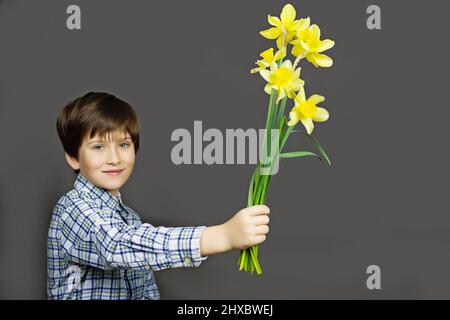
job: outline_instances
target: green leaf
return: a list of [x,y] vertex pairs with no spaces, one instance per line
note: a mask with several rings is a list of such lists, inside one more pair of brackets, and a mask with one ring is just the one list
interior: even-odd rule
[[253,201],[253,205],[263,204],[262,203],[262,195],[267,184],[270,176],[266,175],[262,175],[262,177],[258,186],[258,190],[257,190],[255,199]]
[[261,199],[259,203],[260,204],[265,204],[265,201],[269,185],[270,184],[270,180],[272,176],[270,175],[269,175],[264,186],[264,189],[262,190]]
[[[281,144],[283,140],[284,136],[286,132],[286,123],[287,121],[286,116],[283,116],[279,129],[279,145],[281,148]],[[281,151],[281,149],[278,150]]]
[[316,148],[320,151],[320,153],[322,156],[326,161],[329,166],[331,166],[331,161],[329,157],[328,156],[325,151],[319,143],[313,136],[308,134],[304,132],[302,133],[307,136],[312,142]]
[[258,167],[254,172],[251,179],[248,192],[248,197],[247,206],[249,207],[253,205],[253,192],[254,188],[255,178],[257,171]]
[[266,155],[266,150],[270,151],[268,153],[270,154],[271,147],[270,138],[270,130],[272,127],[274,122],[273,118],[276,116],[275,112],[276,110],[276,106],[277,90],[276,90],[272,88],[271,95],[270,95],[268,111],[267,116],[265,130],[266,128],[266,133],[264,138],[262,151],[262,155]]
[[318,155],[312,152],[306,151],[296,151],[294,152],[281,153],[280,155],[280,158],[291,158],[300,157],[311,156],[321,159]]
[[275,129],[276,128],[280,129],[280,126],[282,122],[285,108],[287,99],[287,96],[281,100],[281,104],[278,111],[278,115],[277,117]]
[[257,274],[262,274],[262,270],[258,260],[257,257],[257,245],[251,247],[252,253],[251,255],[253,264],[251,264],[255,267]]
[[295,126],[288,126],[286,132],[284,133],[280,148],[279,147],[280,152],[283,148],[288,138],[293,131],[294,127]]
[[249,250],[247,248],[246,250],[246,258],[244,266],[244,270],[247,272],[248,272],[251,260],[251,256],[250,256],[251,254]]
[[246,250],[242,250],[241,252],[242,256],[240,263],[240,267],[239,271],[241,271],[245,265],[246,261],[247,252]]

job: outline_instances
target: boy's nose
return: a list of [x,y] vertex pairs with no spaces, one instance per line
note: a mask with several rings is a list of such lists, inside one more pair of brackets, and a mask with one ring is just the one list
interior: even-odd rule
[[116,152],[118,151],[114,149],[116,148],[111,148],[109,153],[108,156],[108,163],[116,163],[120,162],[120,159],[119,152]]

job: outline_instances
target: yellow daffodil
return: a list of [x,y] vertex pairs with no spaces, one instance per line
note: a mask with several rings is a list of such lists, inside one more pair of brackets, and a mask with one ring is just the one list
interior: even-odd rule
[[270,66],[270,70],[262,70],[258,73],[268,82],[265,87],[264,90],[267,94],[271,94],[272,89],[277,90],[277,103],[286,96],[292,99],[296,98],[295,97],[295,92],[299,90],[303,87],[304,81],[300,78],[300,74],[301,68],[294,69],[291,60],[286,60],[278,67],[277,63],[272,62]]
[[[328,110],[317,106],[326,99],[322,96],[317,94],[306,97],[304,86],[305,82],[300,77],[301,68],[297,68],[297,64],[305,58],[317,67],[330,67],[333,63],[331,58],[321,53],[335,46],[331,39],[320,40],[320,30],[318,26],[310,24],[310,17],[296,20],[296,12],[292,4],[286,4],[282,9],[280,18],[268,15],[268,22],[272,27],[259,33],[264,37],[276,41],[277,48],[271,48],[262,52],[256,62],[257,66],[250,70],[251,73],[259,73],[267,82],[263,90],[270,95],[265,129],[279,128],[283,135],[276,140],[278,148],[273,152],[273,138],[265,134],[262,141],[261,157],[253,174],[248,188],[247,205],[252,206],[266,203],[267,192],[272,176],[278,171],[279,159],[313,156],[322,160],[331,166],[330,159],[317,140],[311,136],[315,123],[327,121],[329,117]],[[291,133],[295,132],[295,127],[300,121],[307,130],[307,136],[319,152],[302,151],[282,152]],[[262,269],[258,259],[258,244],[242,250],[238,259],[239,271],[244,270],[252,273],[256,270],[257,274],[262,274]],[[294,105],[288,115],[289,119],[286,124],[286,106],[287,98],[294,99]],[[293,45],[292,54],[295,60],[292,62],[286,57],[289,43]],[[281,105],[277,105],[282,100]]]
[[263,58],[262,60],[258,60],[256,63],[259,67],[252,69],[251,68],[251,73],[255,73],[265,69],[269,67],[272,63],[284,58],[286,55],[286,49],[284,46],[283,48],[279,50],[274,54],[274,49],[272,48],[266,50],[259,55]]
[[286,46],[295,36],[298,30],[300,30],[307,23],[309,24],[309,17],[307,22],[305,19],[295,20],[296,16],[296,11],[294,7],[290,4],[286,4],[283,8],[279,18],[277,17],[268,15],[268,23],[274,27],[261,31],[260,34],[264,37],[271,40],[276,39],[277,47],[280,49]]
[[335,43],[333,40],[328,39],[320,40],[321,32],[319,27],[315,24],[304,30],[299,30],[296,35],[296,39],[290,42],[290,44],[294,45],[292,49],[292,54],[297,57],[300,58],[306,57],[308,61],[312,63],[315,67],[331,67],[334,61],[328,56],[324,54],[320,54],[324,51],[329,49],[333,47]]
[[314,124],[313,121],[319,122],[323,122],[329,119],[329,114],[327,110],[323,108],[317,106],[317,104],[322,102],[326,99],[323,96],[315,94],[306,99],[304,88],[302,87],[298,93],[295,98],[295,104],[289,114],[289,119],[288,126],[294,126],[300,121],[303,125],[309,134],[311,134],[314,128]]

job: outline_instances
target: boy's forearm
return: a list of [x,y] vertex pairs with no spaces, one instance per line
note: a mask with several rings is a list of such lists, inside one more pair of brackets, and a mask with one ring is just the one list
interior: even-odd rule
[[200,245],[200,250],[201,256],[206,256],[219,253],[230,251],[231,249],[225,228],[224,224],[218,225],[205,228],[201,234]]

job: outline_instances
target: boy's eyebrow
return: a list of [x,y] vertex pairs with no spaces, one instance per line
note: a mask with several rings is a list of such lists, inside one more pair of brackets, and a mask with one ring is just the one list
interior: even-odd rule
[[[90,144],[96,142],[104,142],[107,140],[103,139],[94,139],[96,140],[92,140],[87,143]],[[121,140],[131,140],[131,137],[129,136],[127,136],[123,139]]]

